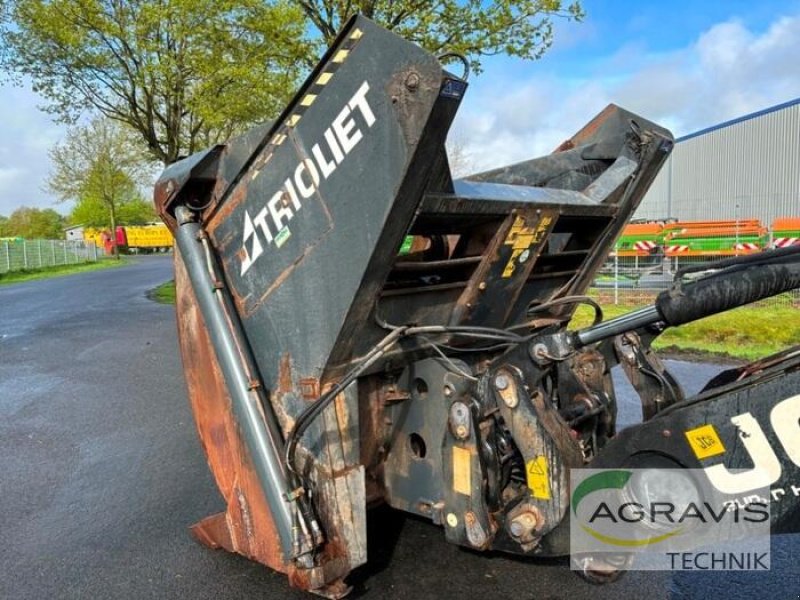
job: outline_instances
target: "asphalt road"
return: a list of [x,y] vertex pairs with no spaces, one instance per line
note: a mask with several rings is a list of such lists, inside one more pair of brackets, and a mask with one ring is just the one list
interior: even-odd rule
[[[176,338],[173,308],[150,302],[145,291],[171,278],[171,257],[147,257],[128,267],[0,287],[0,599],[89,598],[311,598],[289,587],[284,578],[242,558],[201,547],[191,540],[186,527],[223,507],[205,463],[188,406]],[[672,573],[631,572],[614,585],[598,587],[583,582],[560,560],[536,561],[481,555],[446,544],[438,527],[385,509],[370,516],[370,563],[354,575],[356,598],[442,598],[577,599],[664,598],[798,598],[800,570],[792,560],[792,546],[783,538],[773,544],[772,573]],[[698,390],[720,367],[675,362],[676,373],[689,390]],[[624,424],[641,418],[629,394],[625,392],[621,410]]]

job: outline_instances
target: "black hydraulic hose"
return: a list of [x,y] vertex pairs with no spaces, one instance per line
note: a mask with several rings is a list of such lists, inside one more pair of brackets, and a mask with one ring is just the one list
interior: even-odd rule
[[676,288],[664,291],[657,297],[655,305],[664,322],[671,326],[676,326],[798,288],[800,288],[800,255],[796,255],[794,262],[783,262],[776,264],[761,264],[736,268],[735,272],[731,273],[722,272]]
[[661,293],[657,298],[655,304],[575,332],[573,339],[576,346],[585,346],[630,331],[658,323],[662,323],[668,326],[677,326],[795,289],[800,288],[800,251],[794,250],[790,252],[770,252],[768,257],[761,256],[759,261],[749,260],[744,263],[727,261],[728,267],[690,283],[677,284],[672,288]]

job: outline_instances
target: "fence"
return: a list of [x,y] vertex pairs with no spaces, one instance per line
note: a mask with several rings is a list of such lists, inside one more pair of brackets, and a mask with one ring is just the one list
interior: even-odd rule
[[0,273],[29,269],[36,269],[48,267],[80,263],[99,260],[97,248],[93,242],[79,241],[47,240],[1,240],[0,245]]
[[[652,303],[658,294],[671,286],[676,272],[683,267],[698,266],[713,268],[715,262],[732,256],[692,256],[688,257],[668,256],[657,252],[647,256],[618,256],[612,255],[599,272],[593,284],[592,290],[602,304],[624,305],[633,307]],[[773,307],[791,307],[800,308],[800,290],[795,290],[754,303],[758,306]]]

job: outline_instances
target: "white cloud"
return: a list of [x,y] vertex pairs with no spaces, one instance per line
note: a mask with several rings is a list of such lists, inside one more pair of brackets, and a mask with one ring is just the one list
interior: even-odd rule
[[55,198],[42,189],[50,168],[48,150],[63,137],[66,128],[54,123],[48,115],[37,108],[43,101],[26,85],[19,87],[5,84],[0,90],[0,153],[0,215],[8,215],[21,205],[55,209],[64,212],[69,208],[64,205],[55,205]]
[[547,59],[524,70],[533,74],[528,81],[509,75],[506,81],[482,77],[473,83],[454,127],[477,171],[546,154],[575,132],[611,101],[671,129],[677,137],[800,96],[800,79],[797,75],[797,62],[800,55],[800,15],[777,17],[765,31],[756,33],[736,19],[716,24],[705,31],[691,44],[668,53],[650,54],[639,44],[621,46],[618,51],[598,63],[593,79],[579,80],[569,79],[567,74],[547,72]]
[[[578,80],[559,69],[557,52],[536,63],[520,63],[519,72],[501,77],[488,71],[473,81],[453,129],[466,161],[477,171],[550,153],[611,101],[671,129],[678,136],[800,96],[800,79],[797,75],[797,62],[800,55],[800,15],[777,17],[765,31],[755,32],[736,19],[712,25],[687,46],[670,52],[652,53],[641,41],[621,41],[618,50],[606,57],[592,60],[594,76]],[[70,206],[54,204],[55,199],[42,189],[50,168],[48,150],[65,135],[65,129],[36,107],[43,102],[29,87],[4,86],[0,88],[0,214],[7,215],[20,205],[54,207],[64,213]],[[583,41],[601,35],[590,22],[567,26],[555,45],[561,49],[578,47]],[[642,23],[643,30],[658,24]]]

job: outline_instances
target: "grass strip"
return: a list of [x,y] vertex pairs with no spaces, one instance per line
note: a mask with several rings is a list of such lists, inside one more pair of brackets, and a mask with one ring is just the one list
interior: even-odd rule
[[152,289],[147,294],[150,299],[163,304],[175,304],[176,300],[175,281],[171,280]]
[[[770,306],[762,305],[746,306],[702,319],[695,322],[666,330],[654,343],[654,348],[664,353],[699,355],[747,360],[753,360],[800,343],[800,308],[789,306]],[[153,300],[167,304],[175,304],[175,285],[173,280],[151,290],[149,295]],[[594,315],[591,308],[581,305],[577,311],[569,328],[576,329],[590,325]],[[603,304],[605,320],[623,315],[644,305],[625,305]]]
[[110,268],[116,268],[130,263],[124,259],[119,260],[107,259],[104,258],[97,261],[55,266],[33,269],[25,269],[12,271],[0,274],[0,285],[4,285],[58,277]]

